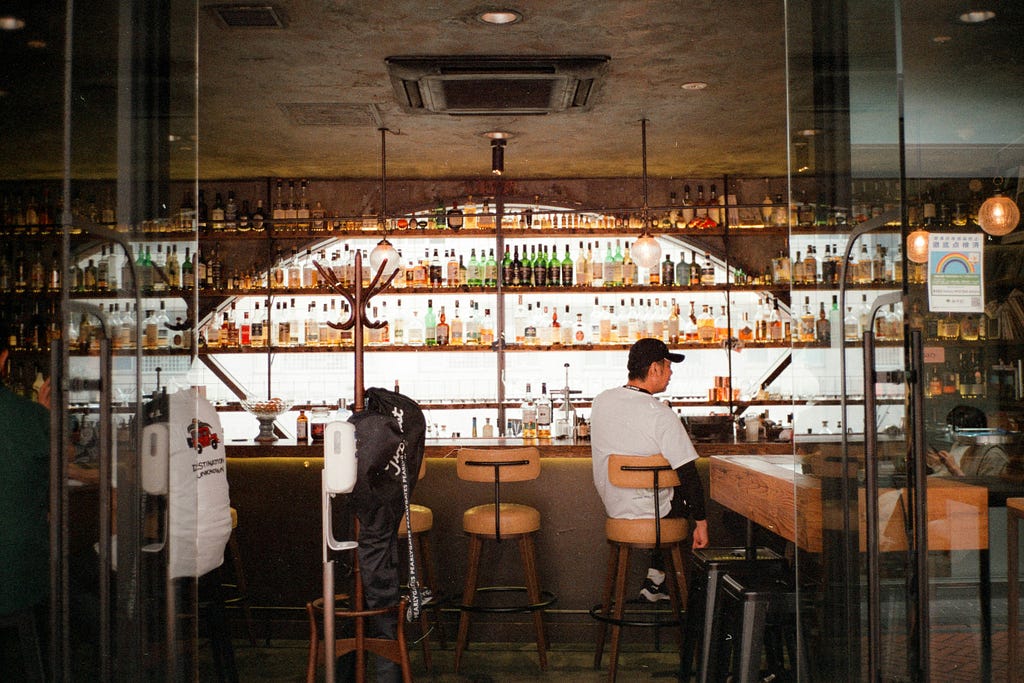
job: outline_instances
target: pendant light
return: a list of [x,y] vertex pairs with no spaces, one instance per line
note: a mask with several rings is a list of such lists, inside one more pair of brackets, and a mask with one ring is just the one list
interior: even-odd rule
[[386,280],[399,266],[399,256],[397,251],[387,239],[387,229],[388,225],[386,197],[386,140],[387,128],[382,127],[378,129],[381,134],[381,206],[378,221],[378,226],[383,233],[383,237],[370,253],[369,257],[372,272],[376,273],[383,265],[384,269],[381,275],[381,280]]
[[907,258],[914,263],[923,264],[928,261],[929,241],[929,231],[922,229],[917,229],[907,235]]
[[650,219],[648,213],[647,149],[646,129],[647,119],[643,118],[641,122],[642,136],[642,166],[643,198],[641,218],[642,222],[642,231],[640,235],[635,241],[631,250],[632,259],[638,266],[651,270],[657,267],[661,259],[662,249],[657,239],[650,234]]
[[1001,189],[1003,179],[1000,177],[995,179],[995,195],[984,201],[978,212],[977,220],[981,228],[990,235],[997,236],[1003,236],[1013,231],[1019,223],[1020,217],[1020,211],[1013,199],[1002,194]]

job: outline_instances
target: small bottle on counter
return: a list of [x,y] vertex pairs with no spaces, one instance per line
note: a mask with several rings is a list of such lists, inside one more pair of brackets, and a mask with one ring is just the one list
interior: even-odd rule
[[477,418],[473,416],[472,420],[471,435],[472,438],[477,438],[478,436],[477,422]]
[[305,411],[300,409],[296,425],[296,438],[299,443],[305,443],[308,441],[309,431],[308,429],[309,425],[309,420],[305,413]]
[[485,418],[485,423],[482,429],[482,434],[483,438],[492,438],[494,435],[494,426],[490,422],[490,417]]

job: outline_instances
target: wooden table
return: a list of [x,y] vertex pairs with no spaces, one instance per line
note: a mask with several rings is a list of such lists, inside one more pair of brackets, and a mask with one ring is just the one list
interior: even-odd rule
[[[838,464],[815,461],[807,463],[794,456],[738,455],[711,457],[710,470],[711,498],[809,552],[821,553],[823,545],[823,530],[841,530],[841,520],[829,520],[824,517],[821,490],[821,475],[837,474],[823,470],[839,468]],[[988,550],[988,492],[984,487],[963,483],[950,478],[930,477],[928,483],[929,550]],[[905,551],[906,490],[901,488],[881,488],[879,496],[880,552]],[[864,489],[858,494],[861,512],[859,534],[861,552],[865,551]],[[804,473],[807,468],[815,474]]]
[[[795,544],[801,549],[821,556],[826,575],[823,580],[827,589],[858,579],[858,570],[843,553],[843,547],[853,546],[852,530],[844,534],[842,506],[823,499],[822,484],[842,479],[841,465],[831,460],[802,456],[736,455],[711,457],[710,472],[711,498]],[[929,477],[927,482],[928,550],[966,550],[979,552],[982,669],[985,679],[991,660],[991,612],[988,546],[988,490],[984,487],[940,477]],[[879,490],[879,552],[907,550],[906,514],[907,497],[905,488],[890,487]],[[861,552],[866,551],[865,491],[859,488],[857,510],[850,511],[858,517],[857,541]],[[858,629],[860,611],[852,607],[847,613],[831,615],[828,628],[834,629],[839,622],[853,625],[839,628],[839,632]],[[838,655],[839,662],[833,663],[843,670],[859,668],[858,657]],[[854,460],[846,478],[855,478],[857,464]]]

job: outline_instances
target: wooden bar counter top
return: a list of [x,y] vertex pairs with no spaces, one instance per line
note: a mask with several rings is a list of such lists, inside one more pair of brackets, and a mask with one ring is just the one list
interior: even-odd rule
[[[425,456],[429,458],[456,457],[459,448],[502,448],[529,445],[537,446],[541,452],[541,457],[591,457],[590,441],[508,438],[466,438],[462,439],[426,439]],[[226,445],[227,457],[320,457],[324,454],[322,444],[298,443],[293,440],[281,439],[270,444],[262,444],[249,440],[230,440]],[[694,443],[701,456],[741,454],[785,455],[792,452],[793,444],[785,442],[728,443]]]

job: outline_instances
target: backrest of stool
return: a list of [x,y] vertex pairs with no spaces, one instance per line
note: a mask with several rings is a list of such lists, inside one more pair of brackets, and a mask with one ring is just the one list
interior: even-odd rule
[[608,466],[609,483],[624,488],[640,488],[655,489],[655,473],[657,473],[657,485],[658,489],[671,488],[679,485],[678,475],[662,455],[638,456],[616,455],[609,455]]
[[496,471],[498,480],[503,483],[533,480],[540,475],[540,455],[537,447],[520,447],[522,448],[485,449],[461,448],[458,453],[457,466],[457,477],[466,481],[489,483],[496,481]]
[[661,525],[659,495],[661,489],[679,486],[678,476],[666,459],[660,454],[645,456],[630,456],[613,454],[609,456],[608,467],[609,483],[624,488],[644,488],[652,490],[653,494],[652,518],[655,526],[655,546],[661,546]]

